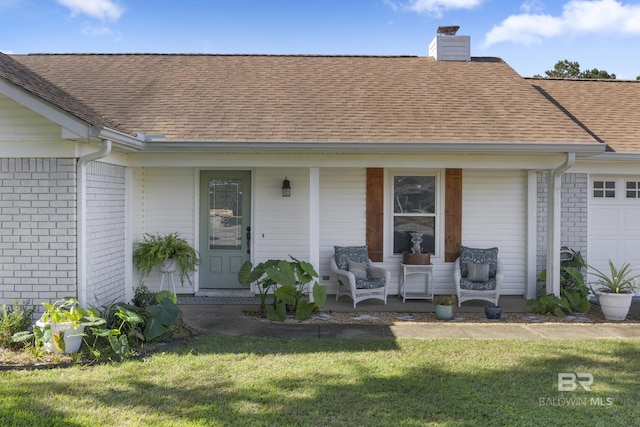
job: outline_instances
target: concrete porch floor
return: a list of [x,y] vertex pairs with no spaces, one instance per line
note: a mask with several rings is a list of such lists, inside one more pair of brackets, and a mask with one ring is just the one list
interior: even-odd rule
[[[327,296],[327,301],[321,311],[346,312],[398,312],[427,313],[435,311],[434,305],[430,300],[420,299],[409,299],[403,303],[402,298],[394,295],[388,297],[386,306],[382,301],[372,299],[359,302],[354,310],[352,300],[347,296],[341,296],[337,302],[334,293]],[[212,293],[208,295],[178,295],[179,304],[192,305],[259,305],[261,300],[258,295],[254,295],[245,291],[237,293],[227,291],[218,293]],[[526,304],[527,300],[520,296],[501,296],[498,303],[502,308],[504,313],[527,313],[532,311]],[[484,312],[484,307],[494,305],[488,302],[475,300],[464,302],[461,307],[454,306],[454,311],[463,313]],[[271,297],[267,297],[268,305],[272,302]]]
[[[329,295],[326,303],[320,311],[349,312],[399,312],[422,313],[435,312],[435,307],[431,300],[417,299],[408,299],[403,303],[402,298],[397,296],[388,296],[386,306],[383,301],[371,299],[359,302],[354,310],[352,300],[347,296],[341,296],[337,302],[334,295]],[[527,313],[532,311],[526,304],[527,300],[521,296],[503,296],[499,298],[499,306],[502,307],[504,313]],[[484,307],[493,306],[493,304],[485,301],[473,300],[475,301],[464,301],[460,307],[454,306],[454,312],[466,313],[484,313]]]

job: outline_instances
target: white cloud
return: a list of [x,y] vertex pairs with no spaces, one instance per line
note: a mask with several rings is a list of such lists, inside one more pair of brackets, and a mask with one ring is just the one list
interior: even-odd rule
[[484,2],[484,0],[409,0],[405,2],[392,0],[384,0],[386,4],[387,4],[395,10],[401,9],[419,13],[424,13],[437,18],[441,18],[444,10],[457,9],[471,9],[478,6]]
[[113,30],[111,28],[104,26],[94,26],[86,22],[82,24],[81,32],[87,36],[93,37],[104,36],[108,36],[113,34]]
[[540,12],[544,9],[544,5],[542,4],[541,0],[527,0],[521,5],[520,9],[526,13],[539,12]]
[[10,50],[0,49],[0,52],[5,53],[3,54],[11,55],[15,53],[14,51]]
[[563,6],[562,16],[554,16],[539,13],[533,14],[528,13],[510,16],[501,23],[495,26],[486,34],[484,44],[488,46],[502,42],[510,42],[524,44],[541,43],[543,39],[556,37],[562,34],[572,35],[585,34],[640,34],[640,5],[624,5],[616,0],[571,0]]
[[84,15],[105,21],[116,21],[121,17],[124,12],[124,8],[110,0],[57,0],[58,3],[70,9],[73,16]]

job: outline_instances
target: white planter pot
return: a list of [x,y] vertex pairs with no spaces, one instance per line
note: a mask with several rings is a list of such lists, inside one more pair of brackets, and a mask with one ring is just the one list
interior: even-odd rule
[[625,320],[630,308],[633,296],[633,293],[599,293],[599,302],[605,319],[610,320],[616,320],[618,321]]
[[[51,323],[51,328],[52,336],[51,340],[45,343],[45,348],[48,352],[55,353],[63,353],[67,354],[76,353],[79,349],[82,343],[82,334],[84,331],[84,327],[80,326],[73,328],[71,322],[65,322],[61,323]],[[64,333],[65,350],[64,351],[55,344],[54,336]],[[38,320],[35,325],[44,329],[46,325],[43,321]]]
[[161,273],[173,273],[177,271],[177,261],[175,258],[171,258],[162,262],[160,269]]
[[452,320],[453,318],[453,306],[449,305],[436,305],[435,308],[435,312],[437,319],[442,320]]

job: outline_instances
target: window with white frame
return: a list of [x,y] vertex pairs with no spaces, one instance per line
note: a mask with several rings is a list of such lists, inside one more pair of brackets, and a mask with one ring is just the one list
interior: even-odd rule
[[412,241],[413,233],[420,233],[422,240],[422,252],[429,252],[435,255],[436,239],[436,216],[437,208],[436,203],[437,199],[436,195],[437,183],[436,175],[423,175],[415,174],[407,175],[393,174],[393,208],[392,212],[393,218],[393,254],[400,254],[411,251],[413,245]]
[[616,196],[615,181],[598,180],[593,182],[593,198],[615,198]]
[[636,181],[626,181],[626,198],[633,199],[640,199],[640,182]]

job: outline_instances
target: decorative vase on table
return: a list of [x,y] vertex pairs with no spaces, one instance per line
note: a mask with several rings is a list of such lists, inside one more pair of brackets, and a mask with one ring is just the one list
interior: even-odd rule
[[403,264],[412,265],[426,265],[430,264],[430,252],[422,253],[421,245],[423,240],[422,238],[423,233],[417,232],[411,232],[411,239],[412,245],[411,252],[403,251]]

